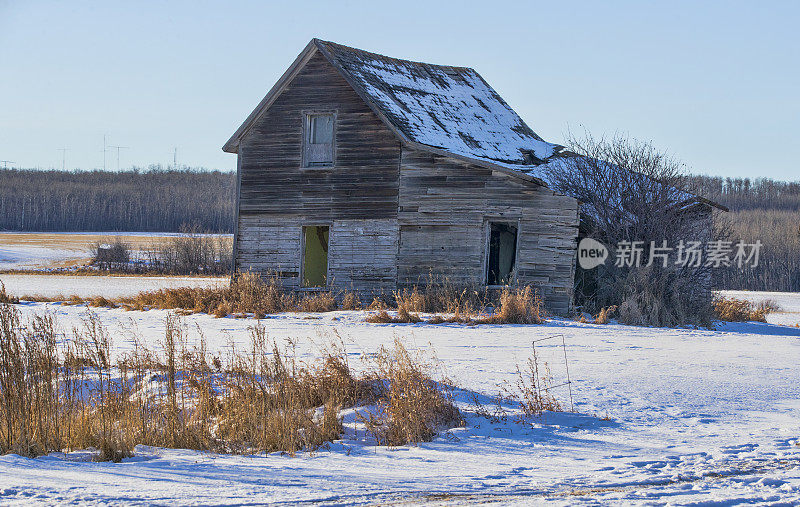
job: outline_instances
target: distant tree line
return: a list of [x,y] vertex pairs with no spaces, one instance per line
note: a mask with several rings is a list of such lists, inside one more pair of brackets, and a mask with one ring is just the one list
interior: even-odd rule
[[715,288],[772,291],[800,291],[800,182],[784,182],[763,178],[727,178],[704,176],[692,176],[691,183],[696,192],[729,208],[731,212],[720,214],[717,224],[718,229],[725,230],[730,240],[751,243],[759,240],[763,244],[758,267],[751,269],[740,269],[736,266],[713,270]]
[[233,228],[235,197],[235,173],[189,168],[174,169],[152,164],[148,169],[138,168],[118,172],[15,169],[0,169],[0,230],[27,231],[116,231],[177,232],[187,223],[206,232],[231,232]]

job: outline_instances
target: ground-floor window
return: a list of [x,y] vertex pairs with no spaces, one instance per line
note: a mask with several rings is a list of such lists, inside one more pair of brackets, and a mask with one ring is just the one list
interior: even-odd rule
[[504,285],[510,283],[514,273],[516,257],[517,237],[517,227],[513,224],[497,222],[489,222],[489,234],[487,268],[487,285]]
[[304,287],[325,287],[327,283],[328,260],[329,226],[303,226],[303,254],[302,275]]

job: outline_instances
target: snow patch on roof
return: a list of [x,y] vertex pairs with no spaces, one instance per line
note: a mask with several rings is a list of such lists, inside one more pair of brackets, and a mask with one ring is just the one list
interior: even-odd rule
[[392,58],[320,40],[320,44],[393,125],[410,140],[466,157],[527,166],[538,163],[552,156],[561,147],[544,141],[529,128],[513,109],[472,69],[434,65]]

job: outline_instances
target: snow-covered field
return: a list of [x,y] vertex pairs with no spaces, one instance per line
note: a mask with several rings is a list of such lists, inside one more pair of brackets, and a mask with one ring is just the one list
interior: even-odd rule
[[767,315],[767,320],[769,323],[786,325],[800,325],[800,294],[780,292],[729,291],[720,291],[719,293],[726,297],[747,300],[757,304],[768,300],[777,303],[779,309],[776,311]]
[[[800,496],[800,328],[774,324],[749,323],[720,325],[718,330],[679,330],[584,324],[556,319],[543,326],[380,325],[364,323],[362,312],[335,312],[315,315],[286,314],[263,320],[272,339],[295,338],[300,354],[309,356],[336,331],[343,339],[352,365],[358,367],[360,357],[401,336],[409,347],[434,351],[459,390],[460,407],[466,415],[466,427],[449,430],[429,443],[392,449],[369,445],[351,423],[345,437],[325,451],[291,457],[278,455],[234,456],[139,447],[134,457],[118,464],[89,462],[85,452],[32,459],[0,455],[0,503],[78,503],[117,502],[147,504],[323,503],[332,504],[438,503],[673,504],[725,505],[754,502],[796,504]],[[471,395],[488,396],[498,393],[498,384],[514,379],[515,367],[530,355],[532,340],[560,335],[566,341],[576,412],[551,414],[526,426],[513,421],[493,423],[475,414]],[[128,336],[134,331],[153,344],[163,335],[165,311],[127,312],[117,309],[94,309],[115,336]],[[203,329],[211,349],[222,350],[231,343],[247,345],[249,320],[195,315],[185,319],[191,335],[196,323]],[[65,330],[81,323],[86,307],[49,304],[21,304],[22,313],[55,312]],[[540,356],[551,364],[556,381],[565,376],[560,338],[536,344]],[[798,309],[800,295],[781,295],[784,307]],[[569,392],[560,387],[558,397],[569,407]],[[121,337],[114,344],[118,351],[131,346]]]
[[[151,248],[181,234],[175,233],[115,232],[6,232],[0,232],[0,271],[9,270],[44,270],[58,268],[66,268],[83,265],[90,261],[93,244],[110,242],[119,237],[130,246],[134,254],[138,251]],[[227,237],[231,235],[220,235]]]
[[166,288],[191,287],[211,287],[229,282],[229,278],[215,277],[146,276],[83,275],[27,274],[0,274],[0,280],[5,286],[7,293],[16,297],[31,296],[42,296],[52,298],[63,296],[66,300],[70,295],[75,295],[85,298],[99,296],[113,298],[136,295],[140,292]]

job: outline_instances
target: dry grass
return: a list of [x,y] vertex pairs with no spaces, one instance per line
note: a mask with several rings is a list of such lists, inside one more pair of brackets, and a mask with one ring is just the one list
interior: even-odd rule
[[551,391],[553,384],[553,378],[546,362],[541,365],[535,356],[528,359],[524,369],[517,365],[517,380],[512,384],[508,384],[503,388],[508,399],[517,402],[521,409],[524,417],[539,416],[545,411],[561,411],[561,406]]
[[543,300],[530,285],[522,288],[511,289],[505,288],[500,295],[500,306],[498,312],[490,316],[475,320],[477,324],[539,324],[543,323],[546,316],[543,305]]
[[489,407],[482,403],[477,396],[472,397],[477,414],[494,422],[504,421],[511,415],[503,405],[508,404],[519,407],[520,411],[516,417],[518,422],[525,423],[532,417],[538,417],[547,411],[562,411],[562,406],[553,393],[554,385],[554,379],[546,362],[541,364],[534,350],[533,356],[528,358],[524,367],[516,366],[517,378],[512,382],[507,382],[500,385],[500,391],[493,399],[493,406]]
[[723,321],[736,322],[746,322],[751,321],[762,322],[766,322],[766,315],[779,309],[778,304],[771,300],[766,300],[761,302],[757,305],[749,301],[732,298],[719,297],[714,297],[713,304],[714,313],[716,318]]
[[[543,300],[530,285],[522,288],[504,288],[499,297],[500,302],[497,312],[487,316],[482,316],[474,311],[465,311],[460,300],[454,300],[449,307],[455,309],[451,313],[443,315],[439,314],[433,316],[425,323],[436,324],[457,323],[470,325],[489,324],[542,324],[546,316]],[[390,314],[384,307],[366,317],[366,322],[375,323],[418,323],[424,321],[420,314],[426,307],[425,296],[417,289],[397,291],[394,296],[397,311],[395,315]]]
[[451,392],[433,379],[433,371],[436,364],[436,360],[427,360],[420,355],[411,355],[400,340],[396,338],[393,349],[382,347],[374,359],[375,370],[373,376],[380,391],[376,410],[359,414],[361,419],[380,445],[399,446],[414,443],[429,441],[443,428],[464,423],[460,413],[453,403]]
[[617,310],[617,306],[611,306],[602,308],[598,314],[594,319],[593,324],[608,324],[613,313]]
[[343,296],[340,306],[340,310],[358,310],[362,309],[362,303],[357,294],[353,293],[355,292],[346,291]]
[[7,294],[4,284],[0,280],[0,303],[11,304],[17,304],[20,300]]
[[64,340],[53,316],[35,316],[24,325],[15,306],[0,304],[0,452],[35,456],[54,451],[95,448],[97,459],[118,461],[130,455],[136,444],[238,453],[315,451],[342,434],[341,408],[370,403],[383,408],[371,418],[381,443],[392,445],[429,440],[442,424],[450,424],[459,417],[447,390],[428,376],[436,362],[421,364],[398,343],[393,351],[382,349],[371,368],[360,376],[353,375],[341,342],[328,344],[315,362],[299,362],[292,344],[282,348],[267,340],[265,328],[259,322],[251,328],[251,345],[245,350],[231,349],[225,358],[209,354],[201,330],[199,342],[189,347],[185,325],[174,313],[167,316],[164,337],[157,348],[149,348],[134,336],[132,350],[112,358],[112,337],[91,312],[81,328],[75,330],[69,340]]

